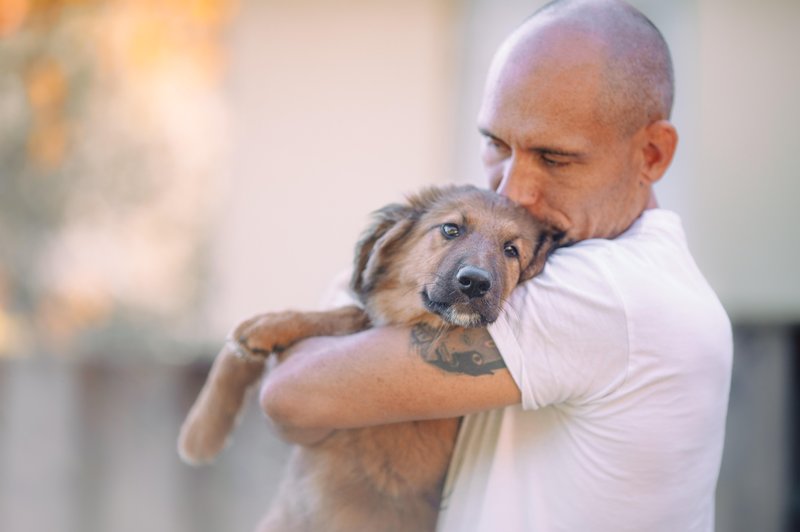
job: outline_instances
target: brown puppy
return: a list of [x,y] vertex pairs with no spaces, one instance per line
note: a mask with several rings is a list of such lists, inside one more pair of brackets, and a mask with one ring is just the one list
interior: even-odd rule
[[[539,273],[555,245],[550,233],[524,210],[492,192],[468,186],[427,189],[404,204],[392,204],[375,213],[375,222],[358,245],[351,288],[364,306],[349,306],[327,312],[293,312],[264,314],[240,324],[215,361],[209,377],[181,431],[179,453],[191,464],[210,460],[221,449],[241,407],[245,390],[261,377],[265,357],[309,336],[349,334],[373,325],[427,325],[440,332],[449,327],[481,327],[497,319],[503,302],[517,284]],[[435,528],[443,481],[459,425],[456,418],[337,431],[315,446],[295,447],[280,494],[259,529],[263,531],[423,531]],[[467,353],[450,353],[434,363],[452,365],[471,374],[492,372]]]

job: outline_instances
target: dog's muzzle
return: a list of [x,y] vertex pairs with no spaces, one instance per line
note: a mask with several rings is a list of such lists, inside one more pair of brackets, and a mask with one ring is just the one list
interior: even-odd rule
[[495,320],[499,312],[497,295],[493,289],[492,277],[490,273],[480,268],[473,266],[461,266],[451,278],[451,282],[443,286],[438,283],[428,287],[421,292],[422,301],[427,310],[437,315],[450,324],[462,327],[478,327],[487,325]]

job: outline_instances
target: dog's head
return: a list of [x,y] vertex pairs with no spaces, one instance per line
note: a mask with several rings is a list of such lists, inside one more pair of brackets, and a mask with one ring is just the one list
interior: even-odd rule
[[496,320],[503,302],[518,283],[532,277],[541,271],[550,252],[556,248],[557,239],[550,230],[508,199],[490,191],[467,186],[428,189],[408,199],[407,204],[393,204],[375,212],[375,221],[358,244],[351,288],[362,301],[375,324],[403,324],[424,321],[436,325],[442,321],[462,327],[483,326]]

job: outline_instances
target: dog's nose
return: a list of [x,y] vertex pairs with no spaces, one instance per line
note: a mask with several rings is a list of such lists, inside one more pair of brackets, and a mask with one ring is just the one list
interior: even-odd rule
[[479,268],[472,266],[463,266],[457,273],[456,277],[461,291],[470,298],[482,297],[491,289],[491,277],[488,272]]

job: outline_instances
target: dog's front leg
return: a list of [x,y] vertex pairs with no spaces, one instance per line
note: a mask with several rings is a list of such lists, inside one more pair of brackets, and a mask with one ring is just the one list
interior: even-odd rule
[[257,382],[263,373],[265,360],[261,358],[242,358],[240,346],[229,340],[216,357],[205,383],[199,395],[181,428],[178,443],[178,451],[183,461],[196,465],[210,462],[225,445],[229,435],[238,418],[243,405],[247,390]]
[[259,380],[263,372],[265,359],[270,353],[283,350],[299,340],[314,336],[346,335],[365,329],[370,323],[365,311],[356,306],[348,306],[329,311],[317,312],[287,312],[262,314],[244,322],[236,328],[216,358],[204,386],[183,425],[179,436],[178,451],[183,460],[189,463],[198,464],[210,462],[224,446],[242,408],[247,390]]
[[240,324],[233,332],[232,338],[242,346],[245,352],[266,357],[271,353],[282,351],[302,339],[317,336],[331,336],[351,334],[363,330],[369,326],[369,319],[364,310],[357,306],[351,305],[327,311],[311,312],[296,312],[268,313],[256,316]]

